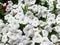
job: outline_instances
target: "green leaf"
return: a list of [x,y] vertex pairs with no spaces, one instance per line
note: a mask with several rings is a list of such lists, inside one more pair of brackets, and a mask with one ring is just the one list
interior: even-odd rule
[[36,0],[36,3],[34,4],[40,4],[41,6],[41,0]]
[[1,3],[5,3],[5,0],[0,0]]
[[18,4],[18,0],[10,0],[14,3],[12,4]]
[[28,6],[25,6],[23,9],[24,14],[26,14],[26,13],[28,10]]
[[23,30],[26,25],[22,24],[21,23],[19,29]]
[[35,43],[35,45],[40,45],[40,43]]

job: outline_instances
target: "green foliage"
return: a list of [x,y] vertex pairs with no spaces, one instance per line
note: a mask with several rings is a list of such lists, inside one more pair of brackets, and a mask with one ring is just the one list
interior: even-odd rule
[[5,11],[2,10],[2,5],[0,5],[0,19],[4,19],[3,18],[5,14]]
[[0,0],[1,3],[5,3],[5,0]]
[[57,1],[55,1],[57,0],[53,1],[54,9],[53,8],[52,13],[56,14],[57,16],[57,11],[56,13],[57,8],[56,7]]
[[21,23],[19,29],[23,30],[26,25],[22,24]]
[[23,9],[24,15],[28,10],[28,6],[25,6]]
[[14,3],[12,4],[18,4],[18,0],[10,0]]
[[40,43],[35,43],[35,45],[40,45]]
[[36,3],[34,4],[40,4],[41,6],[41,1],[40,0],[36,0]]

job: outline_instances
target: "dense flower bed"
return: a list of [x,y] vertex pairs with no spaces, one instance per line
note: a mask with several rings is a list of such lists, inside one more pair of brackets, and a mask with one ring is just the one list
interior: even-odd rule
[[0,45],[57,45],[57,41],[59,40],[60,36],[60,0],[18,0],[18,4],[16,4],[11,1],[7,1],[7,5],[5,2],[3,5],[2,9],[5,13],[3,14],[6,14],[2,16],[4,17],[0,17]]

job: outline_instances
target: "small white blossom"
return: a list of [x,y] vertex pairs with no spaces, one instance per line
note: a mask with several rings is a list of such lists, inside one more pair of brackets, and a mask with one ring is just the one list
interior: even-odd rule
[[24,0],[25,4],[30,5],[35,4],[36,0]]
[[58,40],[57,36],[55,35],[51,35],[51,39],[53,43],[56,43]]
[[44,30],[42,30],[42,35],[44,36],[48,36],[48,31]]

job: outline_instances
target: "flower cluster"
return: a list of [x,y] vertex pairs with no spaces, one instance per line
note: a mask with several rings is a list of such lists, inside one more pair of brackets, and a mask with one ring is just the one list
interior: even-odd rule
[[[12,1],[8,1],[8,4],[6,8],[6,15],[4,17],[4,21],[1,19],[0,20],[0,45],[57,45],[57,41],[59,40],[60,36],[60,0],[38,0],[40,1],[36,0],[18,0],[18,4],[13,4],[13,2]],[[4,23],[5,20],[7,22]]]

